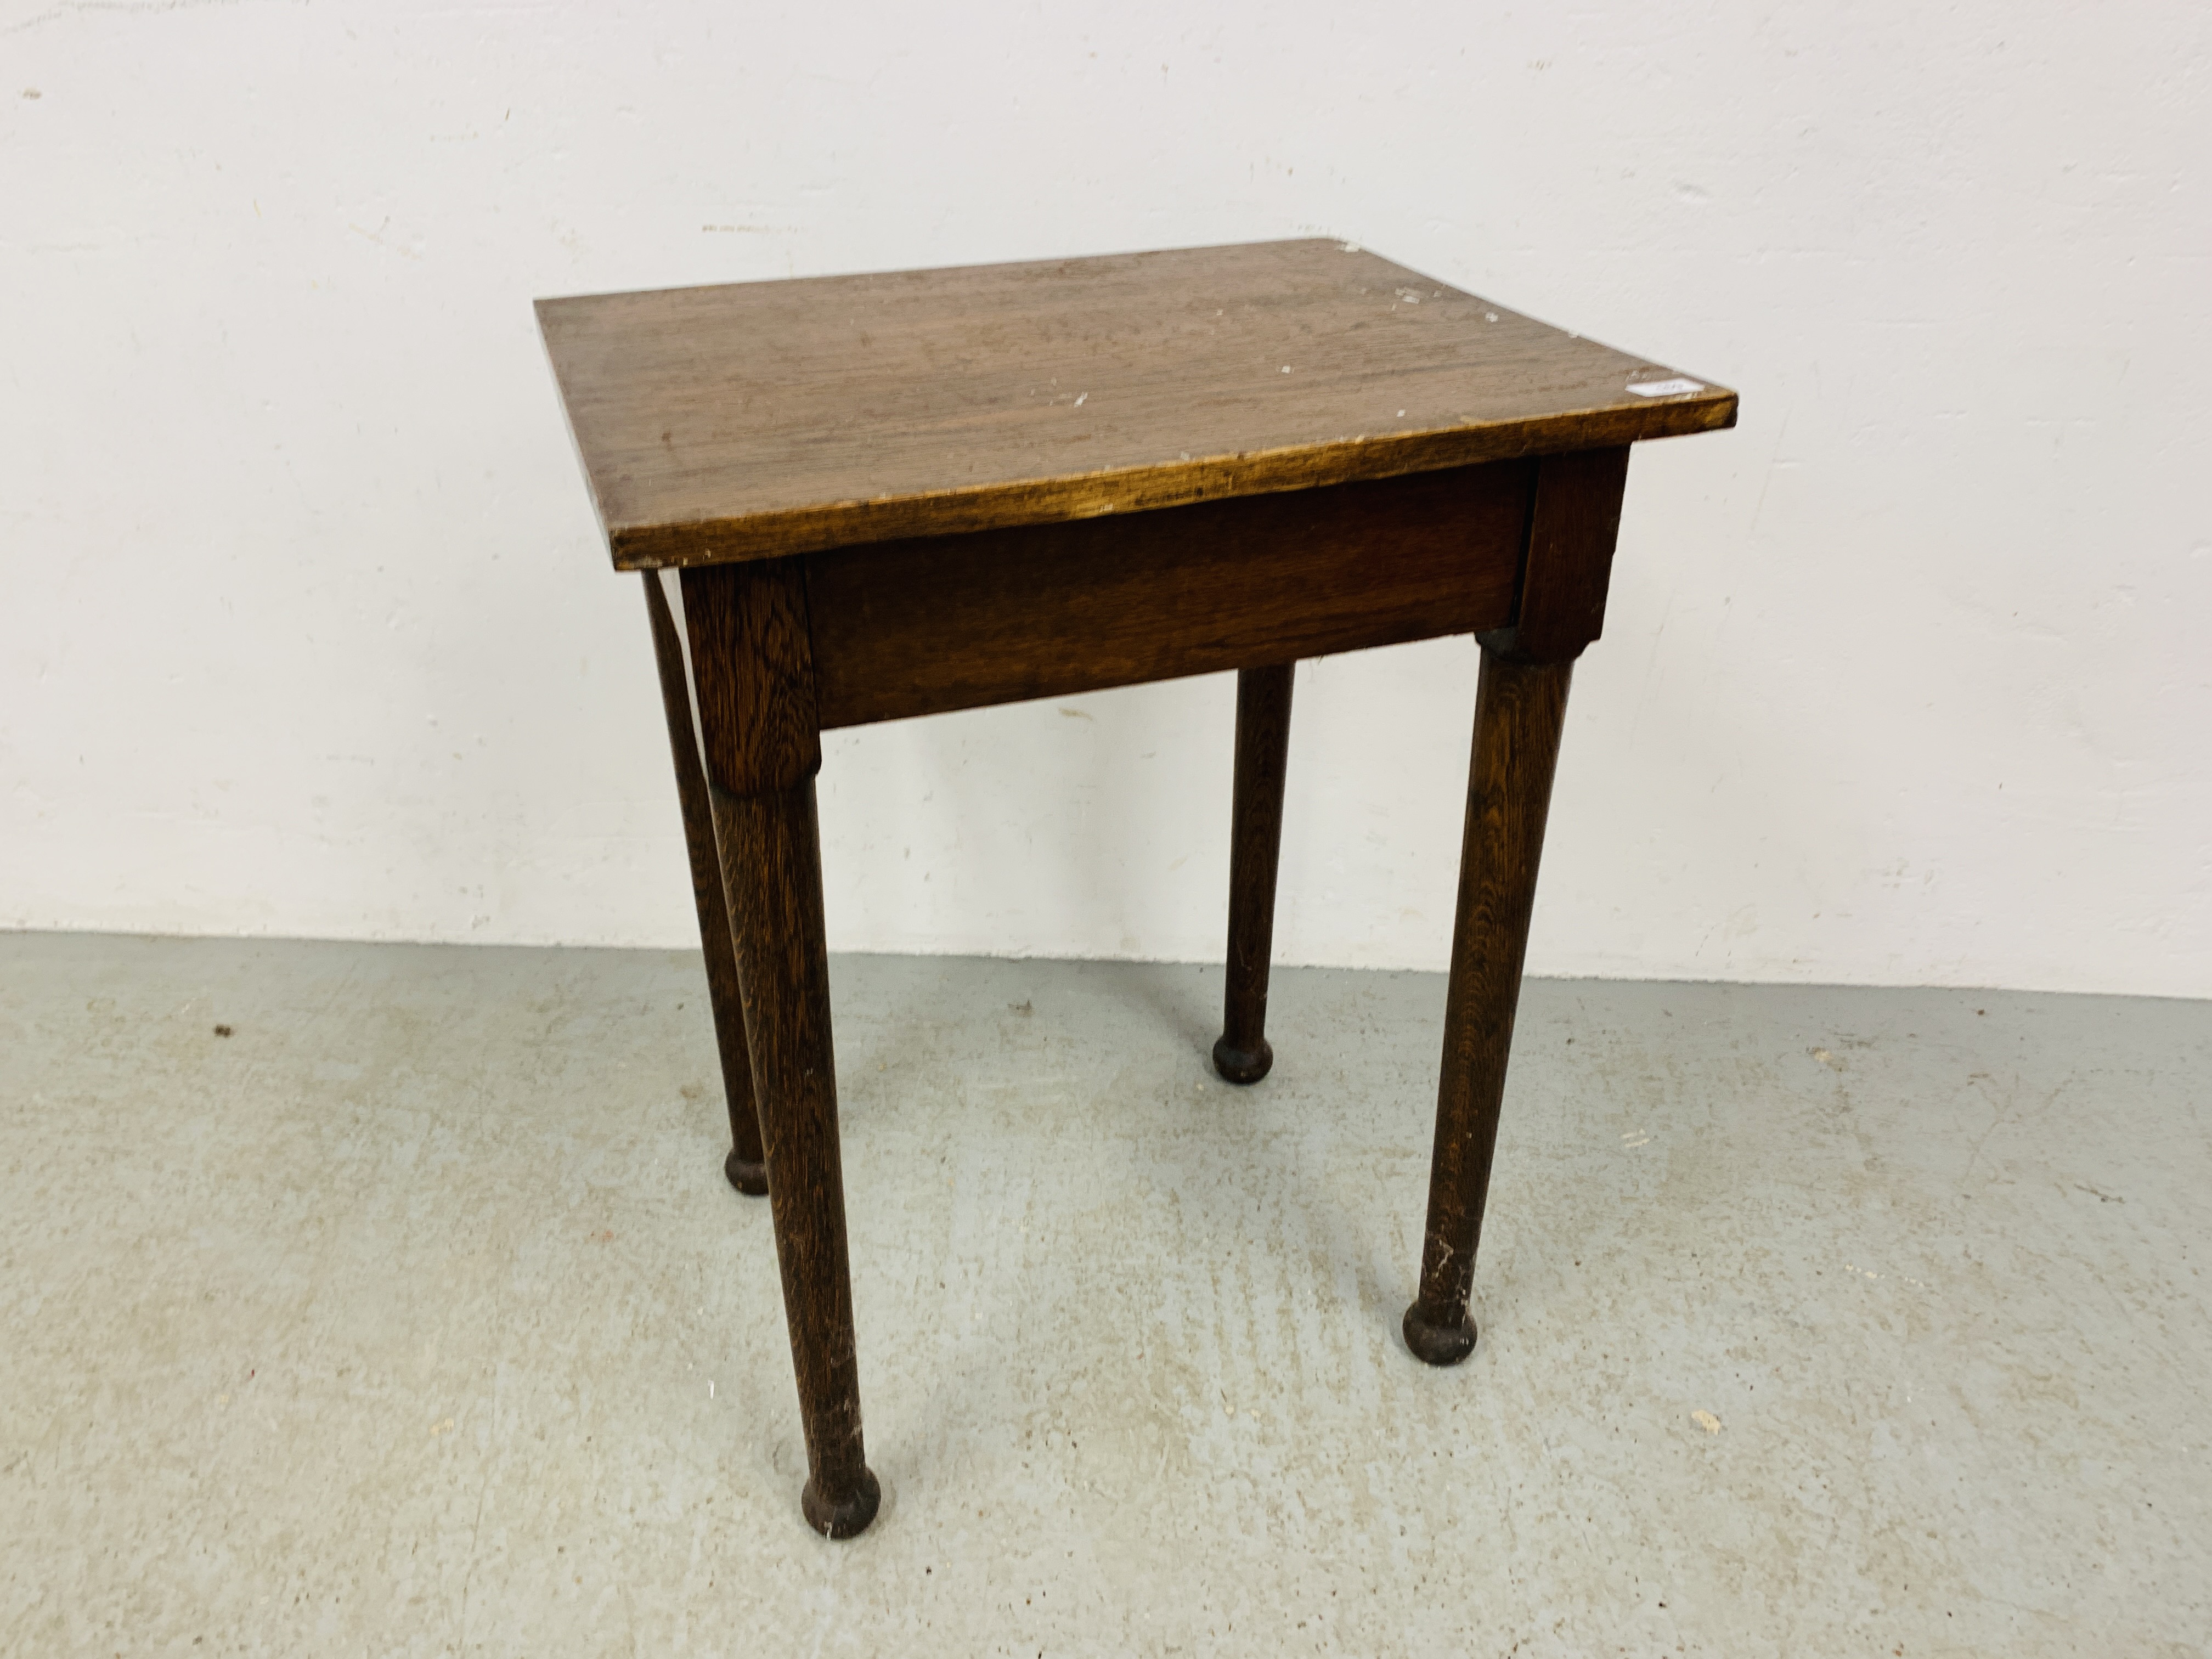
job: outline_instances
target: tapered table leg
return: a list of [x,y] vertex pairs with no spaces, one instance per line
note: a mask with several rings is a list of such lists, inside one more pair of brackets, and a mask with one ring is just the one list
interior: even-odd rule
[[1413,1353],[1432,1364],[1455,1364],[1474,1349],[1477,1334],[1467,1310],[1494,1149],[1543,836],[1573,662],[1514,660],[1486,646],[1480,669],[1474,750],[1449,986],[1436,1137],[1418,1298],[1404,1316],[1404,1334]]
[[1224,1032],[1212,1054],[1219,1076],[1232,1083],[1254,1084],[1267,1075],[1273,1059],[1265,1025],[1295,664],[1287,663],[1239,672],[1233,781],[1232,836]]
[[755,1106],[738,969],[708,787],[693,721],[681,639],[658,573],[648,569],[643,575],[661,691],[674,763],[732,1141],[725,1165],[726,1177],[739,1192],[757,1195],[767,1193],[767,1175]]
[[787,787],[744,796],[711,791],[740,970],[785,1304],[811,1472],[801,1502],[808,1522],[832,1539],[854,1536],[867,1527],[879,1506],[879,1484],[865,1462],[843,1197],[814,782],[811,775]]

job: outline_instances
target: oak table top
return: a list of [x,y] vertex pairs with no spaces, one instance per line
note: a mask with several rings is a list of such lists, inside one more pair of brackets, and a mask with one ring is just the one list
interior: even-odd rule
[[559,298],[537,303],[542,328],[617,568],[638,569],[752,561],[898,538],[1049,523],[1439,470],[1513,457],[1620,445],[1734,425],[1735,392],[1549,325],[1334,240],[1304,240],[1101,257]]

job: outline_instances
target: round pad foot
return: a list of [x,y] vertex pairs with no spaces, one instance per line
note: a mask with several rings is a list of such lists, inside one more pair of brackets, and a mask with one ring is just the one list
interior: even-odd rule
[[1213,1062],[1218,1073],[1224,1080],[1239,1085],[1251,1085],[1267,1076],[1272,1066],[1273,1056],[1271,1046],[1262,1038],[1256,1052],[1231,1048],[1224,1036],[1216,1042],[1212,1052]]
[[731,1185],[739,1192],[750,1195],[765,1195],[768,1191],[767,1174],[764,1163],[745,1161],[734,1148],[726,1159],[725,1173]]
[[877,1477],[863,1465],[856,1488],[839,1503],[827,1503],[820,1496],[814,1480],[810,1478],[802,1492],[802,1509],[810,1525],[827,1538],[840,1540],[856,1536],[869,1526],[877,1515],[880,1502],[880,1487]]
[[1435,1325],[1425,1320],[1417,1302],[1404,1316],[1402,1329],[1409,1350],[1420,1359],[1431,1365],[1449,1366],[1464,1360],[1476,1346],[1477,1332],[1472,1318],[1463,1314],[1458,1325]]

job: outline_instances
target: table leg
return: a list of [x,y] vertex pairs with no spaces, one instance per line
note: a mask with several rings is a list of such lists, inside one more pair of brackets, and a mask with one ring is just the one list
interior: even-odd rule
[[1449,986],[1436,1137],[1418,1298],[1404,1316],[1403,1334],[1413,1353],[1433,1365],[1455,1364],[1474,1349],[1477,1333],[1467,1310],[1495,1144],[1541,847],[1573,661],[1523,661],[1485,646],[1480,670],[1474,750]]
[[1241,670],[1238,679],[1233,785],[1232,836],[1224,1033],[1213,1047],[1212,1058],[1219,1076],[1234,1084],[1255,1084],[1268,1073],[1274,1058],[1264,1031],[1295,663]]
[[814,781],[810,775],[793,786],[740,797],[714,787],[712,801],[744,994],[744,1009],[769,1174],[769,1189],[810,1468],[801,1504],[809,1523],[832,1539],[855,1536],[873,1520],[881,1498],[877,1479],[865,1463],[843,1197]]
[[728,1181],[740,1193],[758,1195],[767,1193],[766,1169],[754,1101],[738,975],[708,793],[693,721],[682,642],[658,572],[642,574],[666,722],[670,735],[732,1142],[724,1169]]

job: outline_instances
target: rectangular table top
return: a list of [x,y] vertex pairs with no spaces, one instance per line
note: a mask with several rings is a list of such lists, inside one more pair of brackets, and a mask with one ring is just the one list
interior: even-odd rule
[[627,569],[745,561],[915,536],[1060,521],[1440,469],[1509,457],[1612,445],[1734,425],[1735,394],[1523,316],[1336,240],[1308,240],[1102,257],[540,300],[538,314],[617,567]]

